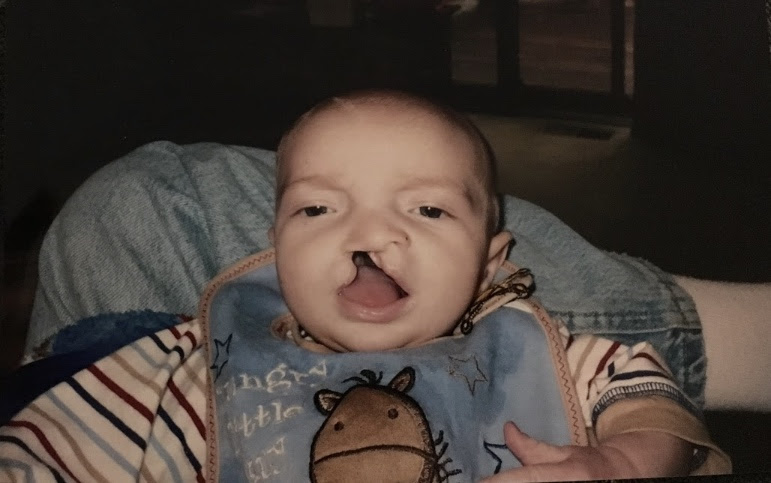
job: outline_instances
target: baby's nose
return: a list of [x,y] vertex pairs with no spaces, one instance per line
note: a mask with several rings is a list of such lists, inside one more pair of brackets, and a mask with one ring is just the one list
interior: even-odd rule
[[401,245],[409,243],[409,237],[407,232],[401,224],[396,220],[382,214],[371,213],[361,215],[352,220],[346,242],[346,250],[352,252],[358,251],[365,252],[379,252],[393,245]]

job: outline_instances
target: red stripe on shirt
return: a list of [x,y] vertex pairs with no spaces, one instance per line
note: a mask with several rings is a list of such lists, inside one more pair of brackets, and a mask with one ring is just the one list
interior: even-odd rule
[[182,335],[186,337],[192,342],[193,347],[197,347],[197,341],[194,335],[189,331]]
[[573,334],[570,334],[568,338],[565,350],[568,350],[572,345],[574,341],[574,337]]
[[602,372],[606,366],[607,362],[620,346],[620,342],[615,341],[606,352],[601,359],[596,368],[594,376],[588,381],[587,386],[587,400],[589,397],[590,392],[589,390],[592,383],[598,374]]
[[177,340],[181,338],[182,335],[180,333],[175,326],[171,326],[170,328],[169,326],[169,331],[174,335]]
[[632,359],[640,357],[648,360],[655,364],[655,365],[663,371],[667,373],[669,373],[669,371],[664,367],[653,357],[650,354],[642,352],[633,356]]
[[616,340],[606,352],[598,364],[596,368],[595,377],[605,368],[606,364],[610,357],[614,354],[621,344]]
[[97,367],[92,365],[87,368],[92,374],[114,393],[122,399],[148,420],[152,424],[154,417],[153,413],[149,409],[119,386]]
[[23,420],[13,420],[7,423],[8,426],[20,427],[24,427],[31,430],[46,450],[65,472],[76,481],[79,481],[71,471],[65,464],[60,457],[57,452],[43,433],[34,423]]
[[168,386],[172,393],[180,404],[188,414],[198,430],[202,438],[205,438],[205,427],[199,416],[184,395],[173,381],[169,379]]

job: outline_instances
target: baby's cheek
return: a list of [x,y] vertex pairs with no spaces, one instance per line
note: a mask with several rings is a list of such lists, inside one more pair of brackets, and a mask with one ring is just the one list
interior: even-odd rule
[[468,280],[469,275],[463,275],[462,278],[459,276],[453,279],[447,278],[448,283],[438,291],[437,296],[436,306],[440,312],[451,318],[460,317],[471,302],[476,293],[476,284],[472,283]]

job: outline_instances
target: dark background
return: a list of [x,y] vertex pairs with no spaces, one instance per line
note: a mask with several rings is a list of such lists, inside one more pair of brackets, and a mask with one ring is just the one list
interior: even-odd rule
[[[377,18],[350,29],[311,29],[303,1],[264,1],[261,15],[236,13],[253,2],[245,0],[210,1],[84,0],[64,3],[47,0],[9,1],[7,7],[6,161],[4,179],[5,234],[32,199],[58,206],[95,168],[144,143],[161,138],[185,143],[202,140],[271,147],[291,119],[315,100],[351,87],[385,85],[417,89],[471,110],[498,110],[513,115],[556,107],[562,110],[612,112],[612,99],[595,101],[587,106],[558,93],[518,89],[486,96],[484,101],[469,100],[462,89],[453,89],[449,77],[446,22],[426,5],[373,9]],[[766,18],[763,0],[678,2],[650,0],[636,3],[634,105],[615,110],[632,121],[635,136],[682,152],[683,163],[768,174],[771,79]]]

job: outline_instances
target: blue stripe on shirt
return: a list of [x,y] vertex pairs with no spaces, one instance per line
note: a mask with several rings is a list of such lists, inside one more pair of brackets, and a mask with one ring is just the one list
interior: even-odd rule
[[143,438],[130,428],[114,414],[97,400],[84,388],[74,379],[71,378],[66,381],[85,402],[86,402],[109,421],[128,438],[144,451],[146,448],[146,442]]
[[[31,451],[29,447],[21,440],[17,437],[11,436],[0,435],[0,442],[4,442],[16,445],[48,469],[52,474],[56,481],[64,483],[64,478],[53,468],[42,460],[38,455]],[[26,469],[25,474],[29,475],[29,465],[25,465]],[[28,479],[24,481],[34,481],[34,479]],[[19,467],[24,463],[18,462]],[[1,460],[5,463],[6,460]]]
[[669,379],[667,375],[659,371],[643,370],[627,372],[620,373],[614,376],[610,380],[610,382],[613,382],[621,380],[628,380],[640,377],[653,377],[655,376],[664,378]]

